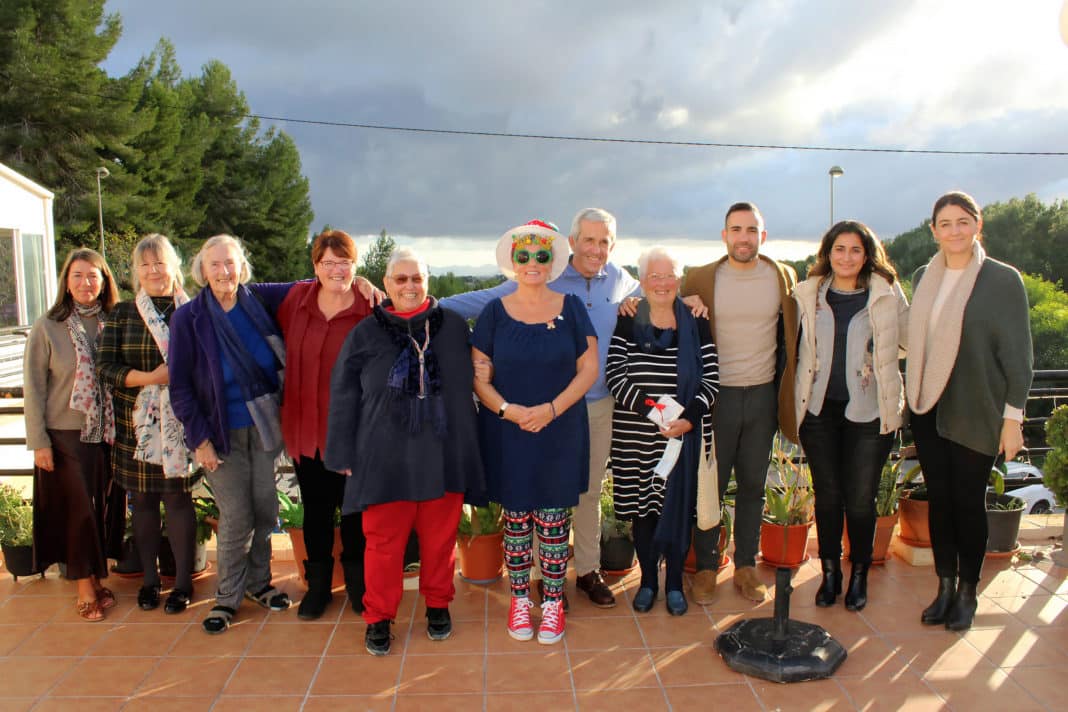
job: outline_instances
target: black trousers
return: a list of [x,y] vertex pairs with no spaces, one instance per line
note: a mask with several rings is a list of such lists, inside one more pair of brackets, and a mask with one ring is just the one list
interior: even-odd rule
[[161,527],[160,504],[164,506],[166,517],[168,536],[176,567],[174,588],[192,594],[192,576],[196,547],[196,519],[191,494],[187,492],[162,493],[129,491],[133,506],[132,522],[134,538],[143,569],[145,586],[157,586],[161,584],[158,567],[158,559],[162,536]]
[[[651,588],[654,592],[659,590],[658,576],[661,553],[654,543],[654,534],[661,516],[653,514],[641,517],[635,517],[632,521],[632,533],[641,573],[640,586]],[[665,590],[670,591],[683,589],[683,568],[686,552],[670,556],[664,554],[665,568]]]
[[[304,537],[309,561],[322,561],[332,558],[335,516],[342,504],[347,476],[326,469],[318,453],[313,459],[303,456],[294,465],[305,513],[304,528]],[[362,513],[354,513],[341,518],[340,530],[343,548],[341,557],[342,561],[363,561],[366,540],[363,533]]]
[[815,509],[820,559],[840,559],[844,515],[848,528],[850,544],[850,558],[853,563],[871,563],[876,517],[876,499],[881,470],[888,457],[893,441],[893,434],[880,434],[880,420],[863,423],[852,422],[845,417],[846,401],[825,400],[820,415],[806,413],[799,430],[799,436],[811,469],[815,496]]
[[911,426],[917,448],[917,453],[929,495],[929,525],[936,571],[940,577],[959,577],[961,581],[978,584],[984,559],[988,528],[986,513],[986,488],[995,457],[978,452],[940,436],[937,431],[937,404],[927,414],[911,414]]

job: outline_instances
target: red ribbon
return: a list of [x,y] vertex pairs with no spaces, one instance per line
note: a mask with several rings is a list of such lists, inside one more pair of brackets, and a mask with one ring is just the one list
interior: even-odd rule
[[658,410],[662,412],[666,408],[666,404],[661,404],[647,398],[644,402],[646,406],[649,406]]

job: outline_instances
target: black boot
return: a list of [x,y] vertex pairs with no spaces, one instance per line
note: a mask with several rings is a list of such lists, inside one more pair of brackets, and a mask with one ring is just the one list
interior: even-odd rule
[[867,578],[870,565],[870,562],[862,563],[853,562],[851,569],[851,573],[847,591],[845,597],[845,607],[851,611],[860,611],[866,606],[867,600]]
[[346,590],[353,612],[360,613],[364,612],[363,599],[365,591],[364,568],[362,558],[358,560],[348,560],[343,558],[341,561],[344,575]]
[[816,605],[820,607],[828,607],[834,605],[837,595],[841,594],[842,582],[842,576],[840,559],[834,558],[832,559],[821,559],[823,576],[821,585],[816,595],[815,600]]
[[960,581],[957,587],[956,594],[951,607],[945,618],[945,626],[947,630],[956,631],[968,630],[971,626],[977,609],[977,595],[976,584],[964,581]]
[[934,600],[921,614],[921,623],[928,625],[935,625],[944,623],[956,593],[956,577],[948,577],[940,576],[938,592]]
[[331,587],[334,562],[333,557],[318,561],[304,561],[305,572],[308,585],[308,589],[301,602],[298,609],[298,617],[303,620],[314,620],[319,619],[332,599]]

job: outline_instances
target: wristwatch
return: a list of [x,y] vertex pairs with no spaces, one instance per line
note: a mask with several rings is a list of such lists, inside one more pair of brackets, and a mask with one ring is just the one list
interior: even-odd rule
[[502,402],[502,403],[497,412],[499,418],[504,419],[505,415],[505,411],[510,404],[507,402]]

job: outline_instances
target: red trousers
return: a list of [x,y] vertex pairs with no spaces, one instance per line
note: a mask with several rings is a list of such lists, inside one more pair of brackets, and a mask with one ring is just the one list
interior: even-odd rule
[[460,493],[447,493],[440,498],[426,501],[399,501],[369,506],[363,513],[363,528],[366,539],[364,559],[366,588],[363,618],[369,624],[395,618],[403,592],[403,562],[406,545],[412,530],[417,532],[420,555],[419,587],[428,607],[447,608],[454,596],[455,544],[463,497]]

